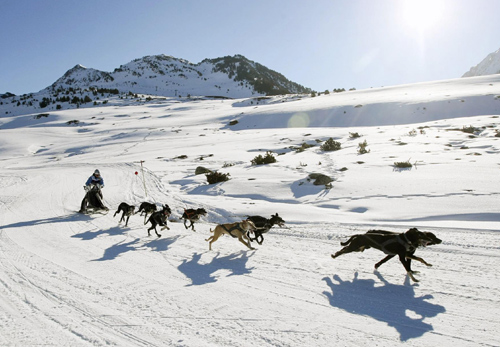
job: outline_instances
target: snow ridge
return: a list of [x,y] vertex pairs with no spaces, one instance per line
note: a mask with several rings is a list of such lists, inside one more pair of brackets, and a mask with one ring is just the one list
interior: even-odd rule
[[112,73],[86,68],[81,65],[77,65],[71,69],[44,91],[48,93],[69,88],[78,89],[85,89],[90,87],[112,89],[117,89],[121,92],[128,92],[162,96],[220,96],[232,98],[306,92],[311,90],[296,83],[290,81],[280,74],[248,59],[243,56],[239,55],[214,59],[206,59],[197,64],[190,63],[189,61],[162,54],[163,55],[146,56],[132,61],[115,69]]
[[480,76],[494,74],[500,74],[500,48],[498,50],[490,54],[478,64],[470,69],[469,71],[465,73],[462,77],[467,77]]

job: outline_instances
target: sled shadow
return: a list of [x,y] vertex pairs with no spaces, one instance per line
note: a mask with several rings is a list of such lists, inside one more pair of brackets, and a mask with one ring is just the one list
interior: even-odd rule
[[[399,334],[401,342],[420,337],[433,330],[432,325],[423,321],[429,317],[434,317],[446,311],[443,306],[431,303],[425,300],[434,298],[430,295],[415,297],[414,286],[410,285],[408,275],[403,285],[395,285],[386,281],[381,274],[375,271],[376,276],[383,282],[382,286],[375,286],[376,282],[372,279],[359,279],[356,272],[352,281],[342,281],[338,275],[333,275],[333,280],[328,277],[322,278],[330,288],[331,292],[324,291],[323,294],[328,298],[331,305],[351,313],[371,317],[388,325],[395,328]],[[411,311],[409,316],[407,311]]]
[[92,216],[81,214],[76,213],[74,214],[69,214],[67,215],[35,220],[19,222],[6,225],[0,226],[0,229],[17,228],[31,227],[32,226],[47,224],[61,223],[74,222],[92,219]]
[[131,241],[127,242],[120,242],[106,249],[102,257],[92,261],[107,261],[115,259],[123,254],[127,252],[147,249],[160,252],[163,251],[167,251],[169,248],[180,236],[174,236],[167,238],[163,238],[144,243],[141,240],[141,238],[137,238]]
[[215,282],[219,279],[213,274],[220,270],[227,270],[231,273],[227,276],[243,275],[248,274],[255,268],[247,268],[247,262],[254,253],[248,254],[249,251],[240,251],[240,252],[228,255],[229,256],[219,257],[219,253],[214,257],[210,263],[203,264],[199,263],[202,254],[198,253],[194,253],[191,260],[184,260],[178,267],[179,271],[191,280],[192,283],[186,286],[202,285]]

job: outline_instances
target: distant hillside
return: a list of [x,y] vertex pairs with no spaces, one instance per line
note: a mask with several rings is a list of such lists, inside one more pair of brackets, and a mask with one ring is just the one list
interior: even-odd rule
[[477,65],[473,67],[467,72],[461,77],[484,76],[482,75],[500,74],[500,49],[492,53],[491,53]]
[[311,90],[288,80],[281,74],[239,55],[213,59],[206,59],[197,64],[193,64],[186,60],[164,55],[155,55],[136,59],[116,69],[110,73],[78,65],[69,70],[60,78],[43,91],[50,92],[62,91],[69,88],[78,89],[95,88],[116,89],[120,92],[126,92],[163,96],[214,96],[235,98],[296,93],[307,93]]

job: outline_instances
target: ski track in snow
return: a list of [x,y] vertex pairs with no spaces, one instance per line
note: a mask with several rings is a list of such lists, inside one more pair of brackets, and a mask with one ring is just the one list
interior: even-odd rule
[[[493,110],[489,115],[378,127],[261,129],[251,130],[226,128],[226,124],[234,115],[233,105],[244,109],[245,101],[187,102],[175,111],[168,100],[151,108],[146,105],[58,111],[58,118],[40,130],[31,116],[2,117],[0,150],[0,346],[303,346],[393,346],[497,346],[500,321],[500,258],[498,198],[499,141],[494,135],[500,124]],[[414,226],[434,233],[444,242],[417,251],[432,267],[413,261],[419,283],[411,283],[398,259],[393,259],[374,271],[373,265],[385,255],[373,250],[330,258],[349,236],[375,228],[402,231]],[[238,220],[256,214],[267,216],[277,212],[287,221],[285,228],[274,227],[252,251],[230,237],[220,237],[209,252],[206,240],[215,224]],[[142,200],[171,206],[173,214],[161,238],[148,237],[143,216],[131,216],[128,227],[118,223],[115,209],[121,201],[139,205]],[[81,215],[76,213],[84,194],[82,184],[97,166],[105,176],[104,202],[111,209],[107,215]],[[204,207],[209,214],[196,224],[197,232],[187,231],[179,220],[184,208]],[[330,138],[342,142],[342,150],[334,153],[319,151],[319,145],[298,153],[288,147]],[[229,182],[208,186],[204,176],[193,174],[197,165],[231,173]],[[334,177],[331,190],[311,185],[306,175],[317,171]],[[250,159],[267,150],[278,152],[276,165],[250,166]],[[92,119],[97,112],[105,112],[94,124],[68,128],[63,122],[80,117]],[[410,159],[418,164],[410,170],[393,170],[392,163]],[[300,100],[281,106],[286,114],[303,108]],[[246,125],[265,111],[247,111],[241,122]],[[473,123],[481,131],[472,137],[458,130]],[[356,155],[357,144],[366,138],[370,154]],[[267,116],[281,118],[277,105],[269,101]],[[349,139],[349,132],[360,132],[361,139]],[[426,130],[410,136],[411,129]],[[398,89],[388,89],[388,97]]]

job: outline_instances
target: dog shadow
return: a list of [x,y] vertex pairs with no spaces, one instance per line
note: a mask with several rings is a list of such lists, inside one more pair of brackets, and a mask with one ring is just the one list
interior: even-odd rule
[[120,235],[124,234],[124,229],[118,226],[104,230],[86,231],[81,233],[72,235],[71,237],[74,238],[79,238],[83,240],[91,240],[103,235],[113,236]]
[[227,270],[231,273],[226,277],[249,274],[255,268],[251,267],[250,269],[247,265],[248,259],[255,253],[248,251],[240,251],[240,252],[221,257],[217,254],[210,263],[202,264],[200,261],[202,254],[195,252],[190,260],[183,260],[181,264],[178,267],[179,271],[191,280],[191,284],[186,285],[189,286],[202,285],[216,282],[219,278],[213,274],[220,270]]
[[[435,316],[446,311],[443,306],[430,303],[426,300],[434,298],[430,295],[416,297],[414,287],[410,283],[407,275],[404,285],[395,285],[386,281],[381,274],[375,271],[376,276],[381,280],[383,286],[375,286],[376,282],[372,279],[358,279],[358,273],[356,272],[352,281],[342,281],[338,275],[333,275],[333,280],[328,277],[322,278],[330,288],[331,292],[324,291],[323,294],[328,298],[331,305],[351,313],[371,317],[379,321],[385,322],[389,326],[394,327],[400,335],[400,340],[405,341],[422,336],[433,329],[431,324],[424,322],[426,318]],[[411,311],[410,316],[407,312]]]
[[180,236],[173,236],[171,237],[159,239],[144,243],[141,238],[137,238],[131,241],[127,242],[120,242],[106,249],[102,257],[92,261],[107,261],[115,259],[123,254],[127,252],[148,249],[148,250],[160,252],[167,251],[171,245],[178,240]]

